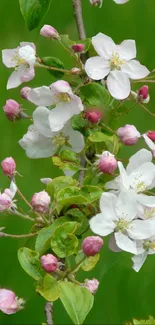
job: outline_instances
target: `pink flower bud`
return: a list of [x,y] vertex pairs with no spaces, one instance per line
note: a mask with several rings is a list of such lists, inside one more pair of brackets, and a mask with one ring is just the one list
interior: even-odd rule
[[3,193],[1,194],[0,192],[0,212],[7,210],[12,206],[12,199],[7,193]]
[[82,285],[85,287],[93,294],[97,291],[99,285],[99,281],[97,279],[94,279],[90,280],[86,280],[84,284]]
[[8,315],[13,314],[22,309],[22,306],[24,302],[22,299],[17,299],[19,298],[15,296],[15,293],[10,290],[4,289],[0,289],[0,309],[3,313],[8,314]]
[[72,48],[74,52],[79,53],[83,52],[85,47],[84,44],[74,44],[76,45],[72,45]]
[[31,88],[29,87],[24,87],[20,90],[20,94],[23,99],[28,100],[28,96],[30,91],[31,91]]
[[48,212],[48,210],[50,202],[50,197],[46,191],[42,191],[38,193],[36,193],[34,194],[31,201],[31,204],[33,208],[36,212],[44,213]]
[[136,129],[134,125],[130,125],[126,124],[124,127],[120,127],[117,131],[117,135],[119,136],[121,142],[124,144],[129,146],[134,145],[136,144],[140,137],[141,136],[137,129]]
[[9,121],[10,120],[14,120],[19,117],[20,111],[20,104],[14,100],[10,99],[8,101],[7,99],[5,106],[4,105],[3,109]]
[[54,272],[56,271],[58,262],[57,258],[54,255],[50,254],[46,254],[48,255],[43,255],[41,258],[41,264],[44,270],[49,273]]
[[117,161],[114,155],[107,151],[105,151],[101,154],[103,155],[96,155],[100,158],[99,159],[96,163],[98,166],[100,171],[106,174],[113,174],[113,173],[117,167]]
[[52,39],[58,39],[60,38],[58,33],[56,29],[53,27],[49,25],[44,25],[40,31],[40,35],[41,35],[47,38]]
[[146,85],[142,86],[138,91],[138,96],[141,98],[139,99],[146,100],[149,94],[149,87]]
[[85,113],[85,117],[93,124],[95,124],[99,122],[102,117],[102,113],[100,111],[96,111],[96,110],[94,111],[89,111]]
[[155,131],[148,131],[147,134],[148,137],[154,142],[155,142]]
[[15,173],[16,168],[16,164],[13,158],[11,157],[4,159],[1,163],[2,169],[5,175],[9,177],[13,177]]
[[72,68],[71,71],[73,75],[77,75],[82,71],[80,69],[75,67],[76,68]]
[[101,249],[103,245],[104,242],[103,241],[99,236],[90,236],[86,237],[83,241],[82,246],[83,251],[86,256],[93,256],[97,254]]

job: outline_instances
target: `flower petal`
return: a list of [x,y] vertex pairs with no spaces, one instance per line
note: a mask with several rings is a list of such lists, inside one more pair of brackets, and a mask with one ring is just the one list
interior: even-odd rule
[[155,207],[155,196],[150,196],[142,194],[137,194],[137,198],[136,196],[137,201],[145,206],[151,207]]
[[115,207],[117,200],[117,196],[112,193],[108,192],[110,193],[103,192],[105,193],[102,193],[100,200],[100,209],[104,214],[104,216],[106,212],[106,216],[107,218],[109,214],[111,216],[109,217],[113,220],[117,219],[116,218]]
[[91,218],[89,222],[91,230],[95,233],[101,236],[106,236],[114,231],[115,225],[115,223],[109,218],[105,218],[104,214],[102,213],[101,213]]
[[137,255],[136,254],[133,258],[132,256],[133,266],[133,268],[136,272],[140,272],[139,271],[143,265],[147,257],[147,252],[144,252],[144,253]]
[[108,60],[105,60],[105,59],[98,56],[90,58],[86,61],[85,67],[85,70],[88,76],[92,79],[96,80],[100,80],[102,79],[109,74],[110,70],[110,68]]
[[123,187],[127,190],[130,188],[130,180],[128,175],[122,163],[123,162],[118,162],[118,166],[120,174],[120,178],[122,182]]
[[145,134],[143,134],[143,137],[148,147],[153,151],[155,151],[155,143]]
[[115,70],[111,71],[107,79],[107,86],[110,93],[113,98],[120,100],[127,98],[129,96],[131,89],[130,81],[127,75],[121,71],[119,70]]
[[130,0],[114,0],[115,3],[119,4],[123,4],[129,1]]
[[41,106],[35,110],[33,114],[33,118],[34,124],[36,128],[39,132],[41,134],[46,137],[52,138],[52,132],[49,124],[49,120],[48,119],[50,114],[50,110],[48,108]]
[[18,54],[18,49],[20,48],[16,48],[14,49],[8,49],[2,50],[2,61],[5,66],[9,68],[11,68],[16,67],[17,63],[16,57]]
[[71,126],[70,122],[71,121],[67,122],[62,130],[65,134],[66,135],[68,135],[69,139],[68,138],[68,142],[71,146],[70,150],[75,152],[78,153],[82,151],[85,145],[84,137],[83,136],[79,131],[73,130],[73,128]]
[[34,70],[33,68],[29,68],[25,65],[21,65],[13,72],[12,73],[8,80],[7,87],[7,89],[10,89],[15,88],[22,84],[24,82],[26,82],[32,80],[34,77]]
[[152,160],[152,156],[151,152],[145,149],[142,149],[140,150],[129,159],[129,164],[127,165],[127,169],[126,169],[129,174],[133,171],[134,171],[140,167],[142,165],[147,162],[151,162]]
[[112,54],[116,52],[116,45],[112,39],[112,38],[102,33],[98,33],[96,36],[92,37],[92,43],[98,55],[107,60],[111,58]]
[[70,84],[66,81],[62,80],[59,80],[55,82],[50,85],[50,88],[53,93],[56,94],[64,93],[73,94]]
[[105,189],[119,190],[120,188],[121,179],[119,175],[118,177],[117,177],[113,180],[106,183],[105,185]]
[[137,204],[135,195],[134,191],[130,190],[126,191],[121,191],[119,195],[118,199],[116,203],[116,212],[118,216],[120,216],[121,219],[123,215],[123,217],[124,219],[129,221],[133,220],[136,216],[138,207]]
[[131,60],[127,62],[121,66],[122,73],[123,71],[129,78],[134,80],[139,79],[141,79],[147,76],[150,72],[144,65],[141,65],[139,61],[135,60]]
[[155,231],[155,219],[150,219],[148,220],[134,220],[130,226],[127,231],[129,235],[132,239],[140,240],[148,238],[154,235]]
[[125,251],[129,252],[133,254],[137,254],[136,242],[132,240],[127,236],[125,235],[121,232],[115,232],[114,236],[115,236],[116,243],[119,248]]
[[117,46],[117,50],[121,59],[127,60],[127,61],[132,59],[136,57],[136,48],[135,41],[133,40],[124,40],[121,44]]
[[117,246],[116,241],[114,234],[112,234],[110,238],[108,243],[108,247],[111,251],[116,252],[118,252],[123,251]]
[[155,175],[155,165],[151,162],[147,162],[145,163],[139,167],[140,168],[136,170],[131,173],[129,177],[130,177],[130,183],[132,188],[136,190],[137,194],[138,192],[142,192],[147,189],[148,186],[151,185],[154,179]]
[[52,94],[50,88],[46,86],[41,86],[43,87],[40,87],[32,89],[31,90],[28,95],[28,100],[35,104],[39,106],[49,106],[53,105],[53,101]]

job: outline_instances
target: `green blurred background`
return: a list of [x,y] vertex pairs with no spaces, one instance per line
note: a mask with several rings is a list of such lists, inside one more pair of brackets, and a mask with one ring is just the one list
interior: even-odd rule
[[[155,316],[155,256],[150,256],[142,269],[138,274],[133,271],[129,254],[110,252],[105,244],[99,264],[93,272],[88,274],[88,278],[95,277],[100,281],[100,286],[95,298],[95,306],[88,316],[84,324],[121,324],[134,318],[144,318],[150,315]],[[104,0],[102,9],[90,7],[89,0],[82,0],[85,24],[88,38],[94,35],[100,31],[110,36],[117,42],[130,38],[136,40],[138,52],[138,59],[151,70],[155,67],[155,47],[154,43],[155,27],[155,0],[131,0],[126,4],[121,6],[117,5],[111,0]],[[35,191],[44,189],[39,178],[56,176],[57,170],[51,165],[51,159],[30,160],[26,157],[25,152],[18,146],[18,141],[26,131],[28,125],[27,121],[12,123],[5,118],[2,108],[6,99],[13,98],[21,102],[18,89],[6,91],[6,83],[11,71],[0,63],[0,104],[1,108],[0,119],[1,142],[0,151],[0,161],[6,157],[13,156],[17,163],[18,170],[24,177],[18,177],[18,184],[25,195],[29,200]],[[0,324],[40,324],[45,321],[44,314],[44,300],[36,294],[33,282],[21,268],[17,259],[17,251],[19,247],[30,244],[31,241],[0,238],[0,258],[1,262],[0,273],[0,286],[14,290],[19,297],[23,297],[26,301],[26,306],[23,311],[11,316],[0,314]],[[0,45],[1,49],[16,47],[20,41],[32,41],[36,44],[38,56],[42,57],[48,55],[56,56],[62,60],[67,68],[74,66],[71,60],[56,42],[51,42],[39,36],[39,29],[29,33],[19,10],[18,0],[0,0]],[[77,39],[77,33],[73,18],[72,5],[72,0],[53,0],[51,8],[43,23],[50,24],[63,34],[70,34],[70,39]],[[154,120],[140,108],[136,108],[122,122],[135,124],[141,133],[149,129],[155,129]],[[0,226],[7,226],[7,233],[28,233],[31,224],[12,216],[0,216]],[[54,312],[54,324],[72,324],[60,303],[56,302]],[[45,71],[37,71],[35,79],[31,82],[32,86],[48,85],[53,81],[49,73]],[[151,102],[148,107],[154,112],[155,98],[154,86],[152,85],[150,90]],[[143,142],[136,147],[124,150],[123,155],[128,156],[142,146]],[[10,185],[0,170],[1,189]],[[33,105],[29,105],[23,101],[24,106],[30,114],[34,109]],[[21,202],[21,208],[27,209]],[[84,278],[83,272],[79,277]]]

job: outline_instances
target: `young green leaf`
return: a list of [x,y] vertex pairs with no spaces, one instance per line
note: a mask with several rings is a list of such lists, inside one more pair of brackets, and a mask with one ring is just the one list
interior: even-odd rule
[[80,93],[81,95],[84,99],[84,103],[89,106],[93,106],[101,107],[106,106],[109,104],[110,98],[109,92],[106,90],[104,86],[98,83],[92,82],[94,83],[88,84],[80,88]]
[[36,291],[48,301],[52,302],[53,301],[57,300],[59,297],[59,288],[58,283],[54,277],[48,274],[46,274],[43,280],[42,285],[40,284],[36,289]]
[[95,267],[99,260],[100,256],[99,254],[94,255],[96,256],[91,256],[86,258],[84,262],[82,263],[81,268],[85,271],[90,271]]
[[42,279],[42,273],[41,275],[40,265],[39,254],[36,252],[31,250],[31,249],[25,247],[18,249],[18,259],[21,265],[25,272],[29,275],[34,279],[38,281],[38,280]]
[[19,0],[20,8],[22,14],[27,24],[29,30],[31,31],[38,26],[45,15],[49,9],[50,5],[52,0]]
[[58,177],[52,180],[47,186],[46,190],[51,197],[51,199],[53,199],[55,194],[57,194],[57,192],[64,188],[68,187],[69,186],[76,186],[78,183],[79,182],[71,177],[65,176],[61,176],[59,177]]
[[80,189],[81,188],[79,188],[75,186],[69,186],[71,187],[67,187],[59,191],[56,197],[57,205],[57,209],[58,213],[65,207],[67,207],[73,204],[85,204],[89,203],[88,199],[85,197]]
[[[64,69],[64,65],[63,62],[61,62],[58,58],[52,57],[45,57],[41,59],[41,61],[44,65],[53,67],[55,68]],[[51,71],[49,68],[48,72],[49,71],[51,75],[55,77],[57,79],[62,78],[64,74],[64,73],[60,71],[56,71],[51,69]]]
[[72,320],[74,324],[81,325],[84,321],[87,315],[93,306],[94,298],[92,294],[90,293],[88,289],[78,285],[68,282],[59,281],[60,294],[60,298],[63,304],[65,309]]

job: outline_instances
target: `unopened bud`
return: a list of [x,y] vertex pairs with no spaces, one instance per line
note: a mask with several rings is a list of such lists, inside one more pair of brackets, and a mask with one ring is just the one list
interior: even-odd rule
[[59,39],[60,37],[56,29],[53,27],[49,25],[44,25],[40,31],[40,35],[41,35],[45,37],[51,39]]
[[0,310],[4,313],[10,315],[15,313],[23,308],[24,300],[22,299],[18,299],[13,291],[5,289],[0,289]]
[[41,258],[41,264],[44,270],[49,273],[54,272],[56,271],[58,262],[57,258],[54,255],[50,254],[46,254],[48,255],[43,255]]
[[117,131],[117,135],[119,136],[121,142],[124,144],[129,146],[134,145],[137,143],[141,135],[140,134],[137,129],[136,129],[134,125],[130,125],[126,124],[124,127],[120,127]]
[[72,48],[74,52],[78,53],[82,53],[84,51],[85,47],[85,45],[83,44],[76,44],[72,45]]
[[11,121],[19,118],[20,112],[20,104],[14,100],[13,99],[9,99],[8,101],[7,99],[5,106],[4,105],[3,109],[9,121],[10,119]]
[[21,97],[26,100],[28,100],[28,96],[31,90],[31,88],[29,87],[23,87],[20,92]]
[[93,294],[97,291],[99,285],[99,281],[97,279],[94,279],[90,280],[85,280],[85,281],[83,285],[85,287]]
[[94,110],[96,111],[89,111],[85,113],[85,117],[93,124],[97,124],[100,120],[102,117],[102,113],[100,111]]
[[82,246],[83,251],[86,256],[93,256],[97,254],[101,249],[103,245],[104,242],[103,241],[99,236],[90,236],[86,237],[83,241]]
[[141,100],[146,100],[149,94],[149,87],[146,85],[142,86],[138,91],[138,95]]
[[148,131],[147,134],[148,137],[154,142],[155,142],[155,131]]
[[117,161],[114,155],[107,151],[105,151],[101,154],[103,155],[97,155],[98,158],[99,156],[99,160],[94,164],[97,164],[99,168],[100,171],[106,174],[113,174],[113,173],[117,167]]
[[71,71],[73,75],[77,75],[82,71],[80,69],[75,67],[76,68],[72,68]]
[[42,191],[38,193],[35,193],[32,198],[31,203],[32,206],[35,211],[40,213],[44,213],[48,212],[50,201],[50,197],[46,191]]
[[7,210],[10,208],[11,208],[12,204],[12,199],[7,193],[3,193],[1,194],[0,192],[0,212]]
[[15,173],[16,169],[16,164],[13,158],[11,157],[4,159],[1,163],[2,169],[5,175],[9,177],[13,177]]

